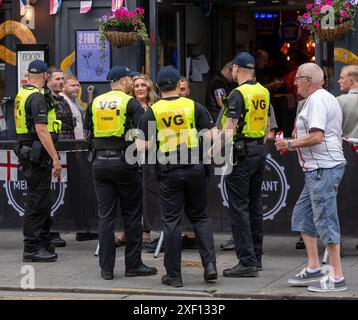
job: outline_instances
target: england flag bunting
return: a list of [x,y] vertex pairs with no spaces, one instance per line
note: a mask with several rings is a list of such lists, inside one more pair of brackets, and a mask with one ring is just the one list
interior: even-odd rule
[[90,11],[92,7],[92,0],[88,1],[81,1],[80,4],[80,13],[86,13]]
[[50,9],[50,15],[54,15],[58,13],[60,11],[61,7],[62,0],[51,0],[49,1]]
[[[18,181],[18,159],[13,150],[0,150],[0,181]],[[52,176],[52,182],[67,182],[67,157],[65,152],[59,152],[61,158],[60,162],[62,167],[61,175],[58,179]]]
[[3,181],[17,181],[18,179],[17,174],[18,176],[18,159],[13,150],[0,150],[0,180]]
[[116,11],[117,9],[121,9],[123,6],[124,0],[112,0],[112,12]]

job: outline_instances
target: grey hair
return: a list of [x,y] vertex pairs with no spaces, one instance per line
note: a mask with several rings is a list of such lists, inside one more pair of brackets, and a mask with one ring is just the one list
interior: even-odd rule
[[324,80],[324,73],[322,69],[317,64],[310,62],[309,62],[301,65],[300,65],[299,69],[302,71],[303,75],[306,75],[311,77],[311,81],[316,84],[323,84]]
[[342,71],[345,71],[349,77],[350,77],[355,81],[353,82],[358,82],[358,66],[356,65],[347,65],[342,68]]

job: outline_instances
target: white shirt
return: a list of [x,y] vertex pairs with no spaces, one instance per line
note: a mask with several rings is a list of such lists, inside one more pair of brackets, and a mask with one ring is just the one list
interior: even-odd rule
[[342,112],[339,104],[336,98],[327,91],[323,89],[319,89],[307,98],[303,107],[296,120],[296,137],[299,139],[309,134],[310,129],[315,128],[324,131],[324,139],[320,144],[307,148],[299,148],[298,153],[300,164],[304,171],[309,171],[321,168],[332,168],[340,164],[346,164],[343,152],[341,135],[342,133]]
[[77,140],[82,139],[83,141],[84,137],[83,124],[82,117],[81,113],[77,105],[66,95],[62,93],[61,94],[65,99],[68,103],[70,105],[73,116],[76,120],[76,125],[74,129],[75,139]]

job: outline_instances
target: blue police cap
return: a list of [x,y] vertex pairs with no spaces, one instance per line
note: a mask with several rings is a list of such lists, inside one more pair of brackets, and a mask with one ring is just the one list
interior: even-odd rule
[[249,69],[254,69],[255,67],[255,59],[250,53],[246,52],[240,52],[242,53],[237,54],[232,61],[232,63],[242,68]]
[[40,60],[35,60],[31,62],[28,67],[28,72],[31,73],[38,74],[48,72],[48,67],[46,63],[44,61]]
[[111,82],[115,82],[119,80],[124,77],[128,76],[132,77],[140,74],[137,72],[131,71],[128,67],[120,66],[115,66],[108,72],[107,76],[107,80]]
[[173,66],[166,66],[162,68],[161,68],[158,73],[157,76],[157,83],[158,85],[171,84],[175,84],[179,81],[181,77],[177,69]]

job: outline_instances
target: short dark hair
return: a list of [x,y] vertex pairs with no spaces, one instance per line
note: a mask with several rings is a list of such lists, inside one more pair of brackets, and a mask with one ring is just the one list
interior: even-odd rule
[[50,66],[48,70],[49,77],[50,76],[54,73],[59,72],[63,73],[64,72],[60,69],[54,66]]
[[177,86],[177,83],[166,83],[162,84],[157,84],[158,87],[161,92],[166,92],[175,90]]

